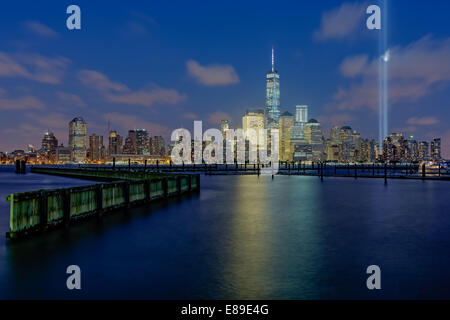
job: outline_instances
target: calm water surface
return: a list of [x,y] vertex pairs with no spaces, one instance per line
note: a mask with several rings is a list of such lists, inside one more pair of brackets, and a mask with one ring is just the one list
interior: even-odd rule
[[[277,176],[273,181],[270,177],[242,176],[226,176],[202,177],[200,194],[167,203],[162,202],[109,215],[100,222],[95,219],[25,241],[10,243],[3,237],[9,226],[9,205],[5,199],[11,192],[92,184],[88,181],[33,174],[17,175],[10,169],[0,168],[0,298],[61,299],[83,298],[88,299],[130,298],[173,299],[360,299],[450,298],[450,237],[449,182],[391,180],[386,187],[381,179],[326,178],[322,183],[318,177]],[[366,289],[366,267],[373,264],[380,265],[382,273],[382,291],[373,292]],[[66,289],[66,266],[78,264],[82,271],[82,290],[75,292]]]

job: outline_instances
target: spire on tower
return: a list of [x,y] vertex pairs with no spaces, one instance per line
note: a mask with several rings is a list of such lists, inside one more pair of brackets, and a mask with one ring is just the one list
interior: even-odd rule
[[274,72],[274,48],[272,45],[272,72]]

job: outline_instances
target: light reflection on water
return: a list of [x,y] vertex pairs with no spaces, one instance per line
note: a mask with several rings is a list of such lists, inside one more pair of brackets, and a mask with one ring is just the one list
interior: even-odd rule
[[[382,180],[326,178],[322,183],[317,177],[276,176],[273,180],[269,177],[243,176],[202,176],[201,194],[165,203],[158,203],[107,216],[101,221],[92,220],[27,241],[12,244],[0,239],[0,298],[157,298],[252,299],[301,299],[416,298],[450,298],[450,258],[447,253],[450,246],[448,202],[445,196],[450,190],[448,182],[392,180],[385,186]],[[48,187],[61,187],[92,182],[29,174],[19,177],[0,171],[8,185],[0,184],[0,197],[4,199],[9,192],[39,189],[39,183],[46,179]],[[81,293],[65,289],[65,268],[70,264],[80,264],[83,276]],[[366,266],[379,264],[382,271],[382,291],[370,292],[365,288]],[[0,230],[2,237],[8,226],[8,204],[3,199],[0,204]]]

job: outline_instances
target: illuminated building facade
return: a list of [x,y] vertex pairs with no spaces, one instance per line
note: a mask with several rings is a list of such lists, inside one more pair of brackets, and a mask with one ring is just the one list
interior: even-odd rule
[[279,121],[279,157],[280,161],[292,161],[293,157],[292,156],[293,152],[290,147],[291,135],[291,129],[294,124],[294,117],[291,113],[285,112],[280,116]]
[[103,136],[99,136],[95,134],[94,134],[89,137],[89,160],[93,162],[97,162],[103,160],[105,155],[105,149],[103,143]]
[[116,131],[111,131],[109,132],[108,151],[108,155],[121,154],[123,153],[123,137],[119,135],[118,135]]
[[441,139],[439,138],[435,138],[431,143],[431,156],[432,160],[436,161],[440,161],[442,159],[441,156]]
[[87,142],[86,137],[87,127],[86,123],[82,117],[75,117],[69,124],[69,147],[72,153],[72,162],[85,162],[86,158],[87,148]]
[[58,141],[52,132],[46,132],[42,141],[42,149],[46,150],[46,151],[50,152],[55,149],[58,145]]
[[265,124],[265,128],[278,128],[278,124],[280,112],[280,77],[278,73],[274,67],[274,50],[272,47],[272,66],[271,71],[266,74],[266,95]]
[[151,155],[164,156],[165,154],[165,142],[162,136],[154,136],[150,138],[150,153]]

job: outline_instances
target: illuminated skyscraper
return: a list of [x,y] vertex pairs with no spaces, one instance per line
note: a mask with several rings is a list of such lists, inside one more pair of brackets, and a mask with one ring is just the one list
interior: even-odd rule
[[124,154],[137,154],[136,148],[137,142],[137,138],[136,131],[134,130],[129,130],[128,132],[128,136],[125,140],[125,142],[123,150]]
[[419,160],[428,160],[429,158],[429,146],[428,142],[424,141],[423,141],[419,143],[418,147],[418,151],[419,155],[418,154]]
[[280,112],[280,77],[278,73],[274,67],[274,50],[272,46],[272,67],[271,71],[266,74],[266,99],[265,120],[265,124],[266,128],[278,128],[278,124]]
[[305,140],[307,144],[311,145],[313,154],[312,161],[320,161],[324,160],[324,143],[321,125],[317,120],[311,118],[306,124],[304,129],[305,135]]
[[308,122],[308,106],[304,105],[297,105],[296,107],[295,116],[295,120],[294,125],[291,130],[291,140],[294,141],[301,141],[305,139],[304,132],[306,123]]
[[279,157],[281,161],[291,161],[293,160],[292,156],[293,150],[291,152],[290,143],[291,133],[291,129],[294,124],[294,117],[290,112],[285,112],[280,116],[279,121]]
[[150,154],[153,155],[164,156],[165,154],[165,142],[162,136],[155,136],[150,138]]
[[109,136],[108,151],[108,155],[121,154],[123,153],[123,140],[122,136],[118,135],[116,131],[110,131]]
[[103,159],[104,157],[104,153],[103,136],[99,136],[95,134],[94,134],[90,136],[89,137],[89,160],[92,161],[99,161]]
[[308,106],[306,105],[297,105],[296,107],[295,120],[296,124],[306,124],[308,121]]
[[432,160],[436,161],[440,161],[442,159],[441,156],[441,139],[439,138],[435,138],[431,143],[431,154]]
[[227,120],[221,120],[221,132],[224,139],[226,138],[225,133],[226,135],[226,131],[229,129],[229,121]]
[[260,109],[248,109],[242,119],[242,126],[244,133],[246,133],[248,129],[253,129],[255,130],[257,134],[260,129],[264,129],[264,111]]
[[148,155],[149,153],[149,138],[148,133],[146,129],[137,129],[135,130],[136,134],[136,153],[140,155]]
[[75,117],[69,124],[69,147],[72,153],[72,161],[77,162],[84,162],[86,159],[86,153],[87,149],[86,144],[87,144],[86,140],[86,136],[87,128],[86,123],[82,117]]
[[49,152],[55,150],[58,145],[58,141],[52,132],[46,132],[42,141],[42,149]]

